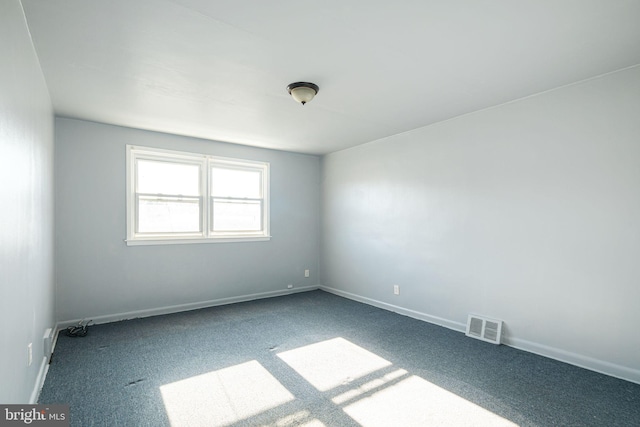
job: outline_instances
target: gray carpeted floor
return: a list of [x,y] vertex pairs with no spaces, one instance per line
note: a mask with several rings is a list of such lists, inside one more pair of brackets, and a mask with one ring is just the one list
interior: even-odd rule
[[572,426],[640,426],[640,386],[508,347],[494,345],[467,338],[463,334],[319,291],[315,291],[182,313],[93,326],[85,338],[70,338],[60,334],[39,403],[70,403],[72,426],[194,426],[198,425],[347,426],[471,425]]

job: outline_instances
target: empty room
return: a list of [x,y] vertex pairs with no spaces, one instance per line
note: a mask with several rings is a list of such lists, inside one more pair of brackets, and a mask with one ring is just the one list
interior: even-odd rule
[[0,425],[117,426],[639,426],[640,422],[640,0],[350,2],[174,0],[0,0],[0,195]]

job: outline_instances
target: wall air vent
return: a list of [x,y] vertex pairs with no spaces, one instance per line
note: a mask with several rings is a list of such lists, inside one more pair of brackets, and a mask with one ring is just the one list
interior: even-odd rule
[[501,344],[502,330],[503,321],[491,319],[485,317],[474,315],[469,315],[467,324],[466,335],[468,336],[495,344]]

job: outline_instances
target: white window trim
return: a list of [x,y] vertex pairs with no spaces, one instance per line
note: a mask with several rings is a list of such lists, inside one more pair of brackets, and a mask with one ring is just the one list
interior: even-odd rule
[[[125,241],[128,246],[178,244],[269,241],[271,237],[269,229],[270,220],[269,215],[269,172],[270,166],[268,162],[229,158],[202,154],[130,145],[126,145],[126,237]],[[137,159],[168,161],[196,164],[201,167],[200,181],[201,219],[200,232],[162,234],[136,233],[136,200],[135,163]],[[258,232],[212,232],[210,205],[212,199],[209,188],[210,184],[210,170],[213,164],[220,164],[250,170],[260,170],[262,174],[262,230]]]

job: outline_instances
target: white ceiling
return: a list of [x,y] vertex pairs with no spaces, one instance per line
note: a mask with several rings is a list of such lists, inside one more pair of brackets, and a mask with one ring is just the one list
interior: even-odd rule
[[[414,0],[381,1],[310,0],[21,0],[57,115],[182,135],[322,155],[640,63],[640,0]],[[321,86],[318,96],[304,107],[290,99],[285,86],[296,81],[311,81]]]

